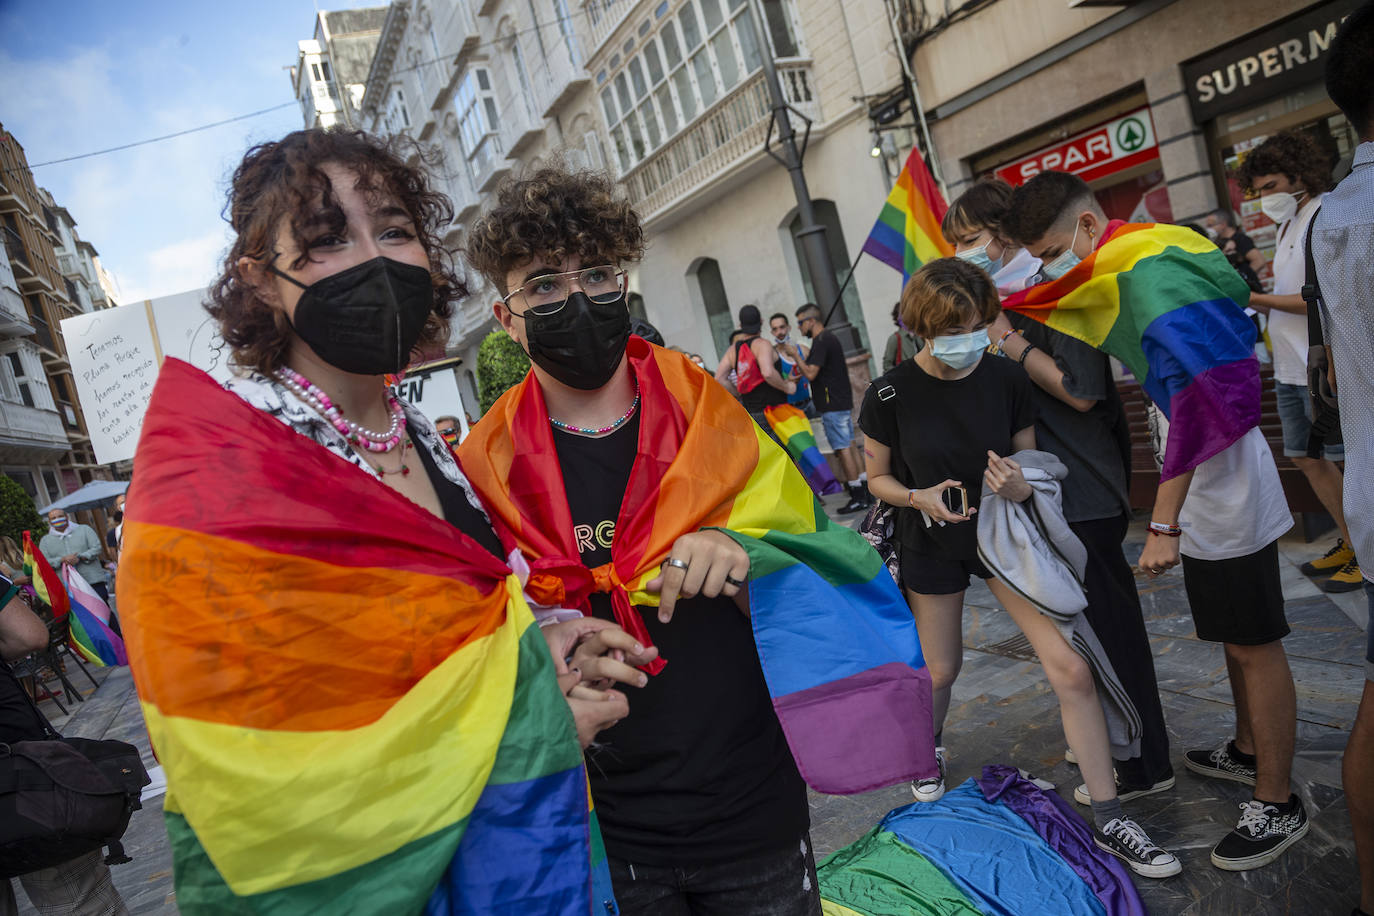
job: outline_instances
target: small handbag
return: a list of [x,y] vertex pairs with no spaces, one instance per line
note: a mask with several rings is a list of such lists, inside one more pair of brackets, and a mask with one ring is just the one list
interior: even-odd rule
[[[901,588],[899,553],[900,545],[896,528],[898,507],[876,499],[857,530],[875,549],[896,584]],[[895,389],[881,377],[878,381],[884,381],[883,386],[874,390],[882,402],[894,401],[897,396]],[[890,447],[891,467],[895,473],[898,460],[897,436]]]

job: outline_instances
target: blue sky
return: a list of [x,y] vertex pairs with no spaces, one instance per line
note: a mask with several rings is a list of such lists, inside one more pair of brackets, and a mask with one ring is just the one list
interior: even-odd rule
[[[0,0],[0,123],[20,141],[31,164],[125,144],[293,101],[287,68],[295,62],[296,42],[313,36],[315,5],[309,0],[235,0],[231,2],[136,0],[114,3],[85,0]],[[33,170],[34,176],[76,219],[80,236],[97,247],[103,266],[116,276],[123,302],[208,286],[228,245],[227,227],[220,217],[228,177],[248,146],[302,127],[299,107],[293,105],[258,117],[159,143]],[[333,0],[323,10],[385,5],[377,0]]]

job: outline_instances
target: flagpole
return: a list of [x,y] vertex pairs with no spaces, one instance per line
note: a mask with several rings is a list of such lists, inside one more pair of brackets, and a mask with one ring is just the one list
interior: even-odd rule
[[823,323],[828,329],[830,326],[830,319],[836,309],[840,305],[844,292],[852,280],[858,261],[862,258],[865,253],[861,247],[859,253],[851,264],[844,283],[840,288],[833,303],[825,315]]
[[902,70],[904,86],[913,108],[913,115],[919,126],[924,143],[924,151],[928,167],[940,190],[945,199],[949,200],[949,194],[930,134],[927,119],[914,76],[911,71],[904,44],[901,39],[898,24],[898,12],[894,2],[889,23]]

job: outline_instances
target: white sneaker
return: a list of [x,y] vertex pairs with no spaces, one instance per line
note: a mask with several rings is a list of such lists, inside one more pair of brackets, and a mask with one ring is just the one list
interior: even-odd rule
[[942,747],[936,747],[936,757],[938,769],[938,777],[912,781],[911,788],[914,797],[917,802],[931,802],[938,801],[945,793],[946,765],[944,756],[946,749]]
[[1064,754],[1064,761],[1073,765],[1078,765],[1078,760],[1072,749],[1066,747]]

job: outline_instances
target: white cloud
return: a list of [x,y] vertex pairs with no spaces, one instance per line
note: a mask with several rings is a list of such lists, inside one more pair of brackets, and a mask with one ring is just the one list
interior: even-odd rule
[[230,243],[226,231],[217,230],[200,236],[177,241],[147,252],[138,272],[132,275],[121,272],[120,284],[126,303],[207,287],[217,278],[220,262]]

